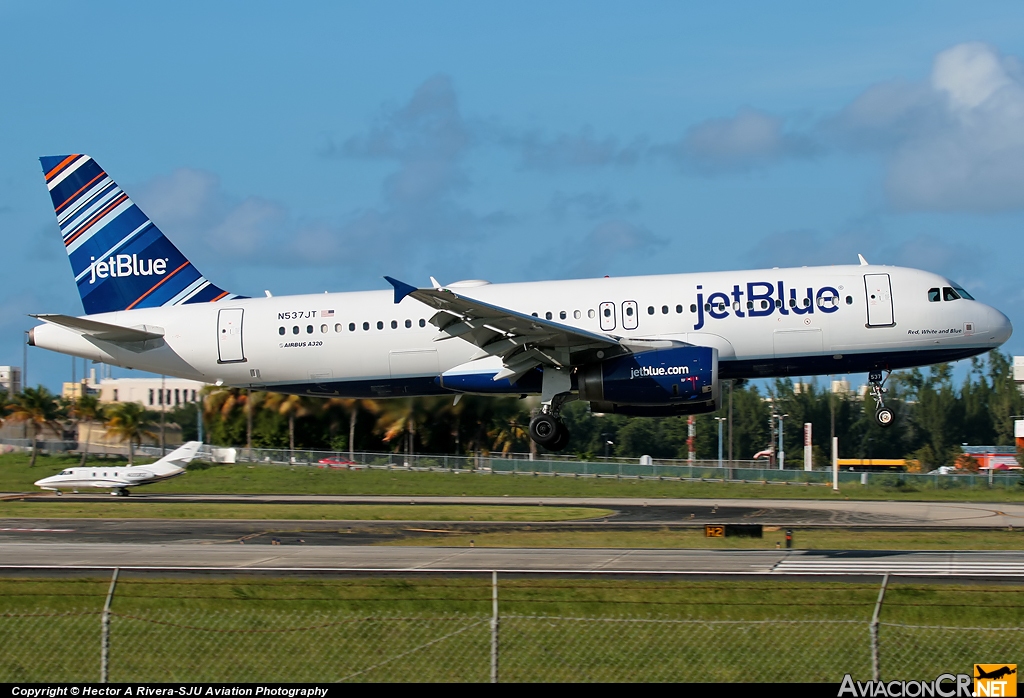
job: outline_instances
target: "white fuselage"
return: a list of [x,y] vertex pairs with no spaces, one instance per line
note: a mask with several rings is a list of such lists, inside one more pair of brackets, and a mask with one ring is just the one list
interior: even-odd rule
[[[448,287],[464,296],[592,332],[627,338],[665,338],[718,349],[721,378],[835,374],[932,364],[976,355],[1004,343],[1013,331],[1007,317],[997,310],[973,299],[941,300],[942,290],[954,285],[942,276],[913,269],[872,265],[854,265],[501,284],[465,282]],[[164,338],[153,345],[130,347],[87,337],[51,323],[35,327],[31,341],[37,346],[114,365],[227,385],[324,396],[381,397],[446,393],[437,376],[472,359],[478,348],[458,338],[434,341],[443,335],[429,321],[435,311],[409,296],[396,305],[391,290],[240,299],[210,303],[140,309],[93,315],[88,318],[125,327],[162,327]],[[939,288],[940,300],[929,300],[930,290]]]
[[41,479],[33,484],[48,490],[97,488],[115,490],[158,482],[184,473],[186,469],[166,465],[159,468],[148,466],[109,466],[102,464],[93,467],[75,467],[64,470],[56,475]]

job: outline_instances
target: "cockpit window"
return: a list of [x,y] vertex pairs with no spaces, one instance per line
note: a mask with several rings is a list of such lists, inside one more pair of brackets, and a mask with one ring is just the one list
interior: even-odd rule
[[969,300],[976,300],[969,293],[962,288],[958,286],[954,286],[953,288],[958,295],[962,298]]
[[929,302],[939,302],[941,299],[940,292],[940,288],[932,288],[928,290],[928,298]]
[[949,287],[943,287],[943,301],[951,301],[959,299],[960,297],[953,288]]

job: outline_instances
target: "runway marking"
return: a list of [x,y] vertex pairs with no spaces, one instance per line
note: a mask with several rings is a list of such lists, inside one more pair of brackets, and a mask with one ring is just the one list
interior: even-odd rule
[[42,532],[65,533],[75,532],[75,529],[62,529],[40,528],[23,528],[6,527],[0,528],[0,532]]
[[780,562],[772,569],[771,574],[883,574],[887,572],[893,574],[927,576],[1024,576],[1024,562],[977,562],[949,560],[945,561],[911,561],[861,560],[849,561],[788,559]]

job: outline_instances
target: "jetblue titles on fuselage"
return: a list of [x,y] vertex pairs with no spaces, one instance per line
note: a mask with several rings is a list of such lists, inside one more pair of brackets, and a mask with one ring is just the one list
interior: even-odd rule
[[697,320],[693,327],[694,331],[703,329],[707,318],[718,320],[734,315],[738,317],[768,317],[777,311],[782,315],[798,315],[813,314],[816,306],[822,313],[832,313],[839,309],[839,290],[828,285],[815,289],[807,286],[805,293],[798,293],[797,289],[788,289],[788,298],[785,282],[780,280],[776,282],[756,281],[746,283],[745,288],[736,283],[729,292],[717,291],[705,293],[702,285],[697,285],[696,305]]

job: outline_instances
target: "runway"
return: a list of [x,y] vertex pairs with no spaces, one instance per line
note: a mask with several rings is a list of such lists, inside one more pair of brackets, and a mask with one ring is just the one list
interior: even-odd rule
[[191,570],[307,572],[328,571],[448,572],[456,573],[496,571],[510,573],[640,573],[743,576],[752,575],[791,576],[881,575],[887,572],[918,577],[945,577],[1024,578],[1024,551],[975,552],[823,551],[777,550],[533,549],[342,546],[255,546],[219,544],[57,543],[0,543],[3,568],[63,569],[108,568],[178,571]]
[[[616,510],[616,515],[600,519],[605,523],[642,524],[760,523],[765,525],[794,526],[892,527],[1024,528],[1024,504],[1004,503],[758,499],[658,499],[614,498],[373,496],[351,495],[153,495],[138,493],[126,500],[141,506],[148,502],[189,502],[247,504],[397,504],[555,506],[593,507]],[[60,518],[60,507],[64,503],[113,499],[107,494],[66,495],[61,497],[32,493],[26,496],[33,502],[46,502],[54,507],[54,518]],[[1,495],[7,500],[19,495]]]

